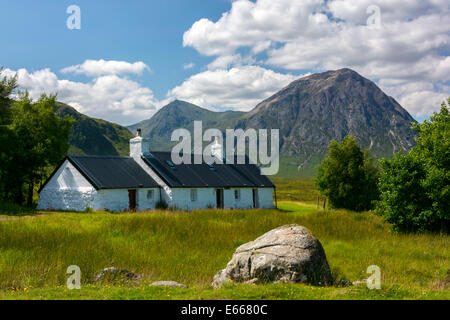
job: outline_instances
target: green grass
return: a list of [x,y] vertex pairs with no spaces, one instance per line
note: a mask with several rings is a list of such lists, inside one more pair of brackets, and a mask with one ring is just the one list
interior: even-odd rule
[[[316,205],[319,193],[315,186],[314,180],[313,178],[291,179],[283,178],[271,177],[272,182],[276,185],[277,189],[277,196],[278,200],[283,201],[294,201],[307,203]],[[324,197],[320,197],[322,206]]]
[[[390,225],[384,223],[380,217],[370,213],[357,213],[346,211],[317,211],[310,205],[280,202],[280,210],[206,210],[190,212],[153,212],[129,214],[89,213],[55,213],[43,216],[21,217],[14,220],[0,221],[0,299],[229,299],[450,299],[448,283],[444,281],[450,268],[449,236],[440,235],[395,235],[390,233]],[[308,227],[323,244],[332,272],[336,275],[353,281],[367,278],[366,270],[369,265],[378,265],[382,272],[382,290],[369,290],[363,286],[348,288],[325,288],[302,285],[238,285],[216,290],[211,289],[210,284],[215,273],[226,266],[237,246],[249,241],[276,227],[294,222]],[[111,266],[128,269],[143,275],[143,282],[138,286],[124,286],[102,287],[94,284],[92,280],[98,270]],[[82,270],[82,289],[70,291],[65,288],[67,266],[77,264]],[[159,280],[173,280],[187,284],[189,289],[169,289],[149,287],[150,283]]]

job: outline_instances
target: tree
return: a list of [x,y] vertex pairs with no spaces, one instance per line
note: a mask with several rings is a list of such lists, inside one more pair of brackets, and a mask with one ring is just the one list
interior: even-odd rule
[[375,160],[370,155],[368,151],[364,152],[359,147],[355,137],[347,136],[339,143],[333,140],[330,142],[328,154],[319,168],[316,184],[320,192],[324,195],[328,197],[330,205],[335,208],[343,208],[351,210],[359,211],[370,210],[373,206],[373,201],[378,199],[378,190],[377,186],[378,170]]
[[395,231],[400,232],[416,232],[435,231],[448,232],[450,228],[450,123],[449,111],[450,97],[446,103],[442,102],[440,113],[435,113],[432,117],[421,124],[414,124],[412,128],[420,135],[416,139],[417,144],[407,155],[397,154],[392,160],[382,160],[381,165],[382,171],[379,186],[381,194],[376,210],[384,216],[386,221],[392,223]]
[[11,96],[17,87],[17,77],[10,77],[4,76],[2,78],[3,68],[0,68],[0,200],[4,200],[6,191],[7,190],[6,183],[9,179],[9,173],[13,168],[13,159],[11,154],[14,149],[14,140],[8,126],[10,122],[10,107],[13,101]]
[[0,67],[0,125],[7,125],[10,119],[10,115],[9,108],[13,101],[11,98],[11,94],[14,92],[17,87],[17,76],[11,77],[4,76],[2,79],[3,68]]
[[42,95],[35,103],[30,99],[28,93],[20,95],[19,99],[15,102],[11,108],[11,122],[9,128],[13,134],[14,146],[14,164],[17,177],[15,182],[19,185],[27,184],[27,205],[31,207],[32,203],[34,186],[42,180],[47,171],[48,167],[57,165],[67,153],[69,146],[68,139],[73,121],[69,116],[62,119],[55,114],[56,100],[56,96],[50,96]]

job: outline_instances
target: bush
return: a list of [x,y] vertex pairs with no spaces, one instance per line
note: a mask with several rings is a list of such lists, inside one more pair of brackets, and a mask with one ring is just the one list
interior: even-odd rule
[[[381,165],[382,172],[379,185],[381,193],[376,211],[384,215],[385,220],[393,224],[395,232],[416,232],[435,231],[450,232],[450,212],[449,207],[450,197],[450,122],[448,106],[443,103],[440,113],[435,113],[430,119],[422,124],[413,124],[413,129],[417,131],[419,136],[416,140],[417,144],[407,155],[397,154],[392,160],[382,160]],[[447,102],[450,104],[450,97]]]
[[316,184],[320,192],[324,195],[328,197],[330,205],[335,208],[342,208],[357,211],[361,211],[370,210],[373,206],[373,202],[378,199],[378,190],[377,186],[378,170],[376,163],[370,156],[368,152],[363,153],[357,143],[356,138],[347,135],[340,143],[333,140],[330,142],[328,154],[319,168],[319,172],[316,180]]
[[165,201],[161,200],[160,200],[156,203],[155,208],[156,209],[162,210],[166,210],[168,209],[168,205]]

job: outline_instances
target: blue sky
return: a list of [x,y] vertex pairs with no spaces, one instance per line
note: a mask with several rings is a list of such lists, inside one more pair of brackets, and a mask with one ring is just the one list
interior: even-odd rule
[[[231,7],[231,2],[226,0],[152,1],[135,0],[129,1],[82,0],[72,1],[50,0],[43,1],[3,0],[0,4],[0,12],[4,12],[0,21],[0,30],[9,32],[2,32],[2,40],[7,46],[7,50],[0,50],[0,61],[3,66],[15,70],[22,68],[33,71],[49,67],[56,73],[64,67],[79,64],[88,59],[99,60],[142,61],[150,67],[152,72],[144,74],[140,81],[151,87],[157,96],[164,97],[169,89],[182,82],[185,78],[200,68],[196,67],[187,71],[182,68],[183,64],[195,63],[198,67],[213,59],[201,56],[193,48],[182,48],[183,33],[196,21],[204,17],[216,20]],[[79,5],[81,12],[81,30],[69,30],[66,26],[66,20],[70,15],[66,13],[66,8],[73,4]]]
[[[182,99],[213,110],[248,110],[295,79],[307,74],[345,67],[350,67],[375,82],[387,93],[395,98],[417,119],[424,119],[437,110],[441,101],[450,94],[450,16],[447,0],[424,1],[348,0],[273,1],[269,0],[208,0],[126,1],[48,0],[44,1],[2,0],[0,4],[0,33],[2,44],[0,63],[7,75],[18,74],[21,87],[30,91],[32,97],[37,98],[42,92],[57,93],[60,100],[73,106],[82,113],[127,125],[150,117],[160,108],[175,98]],[[71,5],[77,5],[81,11],[81,30],[69,30],[65,24],[69,16],[65,10]]]

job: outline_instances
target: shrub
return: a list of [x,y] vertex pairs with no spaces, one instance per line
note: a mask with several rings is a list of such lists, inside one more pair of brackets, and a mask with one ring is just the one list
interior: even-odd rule
[[167,202],[163,201],[164,200],[160,200],[156,203],[155,208],[160,210],[164,210],[168,209],[168,205]]

